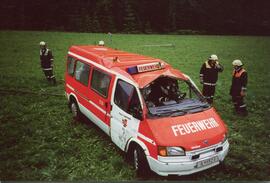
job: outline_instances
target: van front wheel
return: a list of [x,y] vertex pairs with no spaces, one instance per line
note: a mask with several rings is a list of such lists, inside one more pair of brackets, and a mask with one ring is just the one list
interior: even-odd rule
[[137,147],[134,148],[133,153],[133,164],[135,169],[138,176],[142,176],[144,177],[150,173],[150,169],[144,152],[141,148],[137,146]]

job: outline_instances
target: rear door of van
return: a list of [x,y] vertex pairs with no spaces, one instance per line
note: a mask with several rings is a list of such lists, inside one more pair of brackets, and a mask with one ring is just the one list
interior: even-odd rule
[[91,69],[91,65],[78,59],[72,57],[68,57],[68,72],[66,75],[66,80],[69,87],[72,88],[76,96],[78,101],[77,101],[81,111],[82,112],[86,115],[87,113],[87,109],[91,107],[89,103],[89,99],[87,95],[90,89],[89,90],[89,85]]

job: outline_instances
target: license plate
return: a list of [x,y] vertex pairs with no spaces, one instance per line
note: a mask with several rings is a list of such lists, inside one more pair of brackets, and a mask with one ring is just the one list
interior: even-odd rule
[[214,156],[214,157],[201,161],[197,162],[196,168],[197,167],[198,168],[212,164],[218,161],[219,161],[219,160],[218,156]]

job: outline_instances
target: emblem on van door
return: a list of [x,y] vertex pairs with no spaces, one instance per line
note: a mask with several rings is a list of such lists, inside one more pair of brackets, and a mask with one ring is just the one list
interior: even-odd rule
[[127,125],[127,119],[122,119],[123,128],[124,127],[128,126]]
[[203,143],[207,145],[208,145],[209,141],[208,143],[208,140],[204,140]]

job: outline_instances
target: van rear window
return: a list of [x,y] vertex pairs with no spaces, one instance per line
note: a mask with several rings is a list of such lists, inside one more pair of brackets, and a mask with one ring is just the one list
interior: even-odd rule
[[94,69],[93,71],[91,84],[91,88],[95,91],[102,96],[106,98],[108,95],[108,91],[110,83],[111,77],[105,73],[101,71]]
[[67,62],[67,71],[70,76],[73,76],[74,74],[75,59],[74,58],[69,56]]

